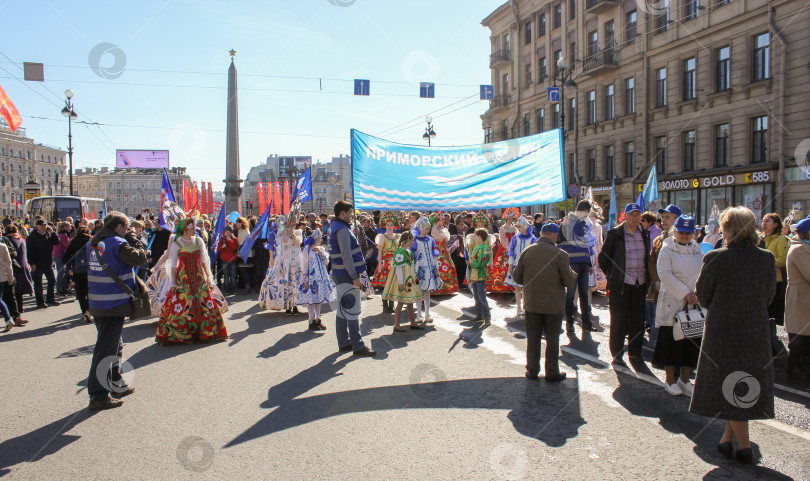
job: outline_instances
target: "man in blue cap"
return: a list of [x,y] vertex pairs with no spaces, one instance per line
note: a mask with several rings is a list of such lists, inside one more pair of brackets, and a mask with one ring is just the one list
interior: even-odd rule
[[602,249],[598,258],[599,265],[607,278],[611,319],[609,339],[610,349],[614,364],[624,364],[622,359],[625,337],[628,337],[628,354],[631,361],[642,361],[642,346],[644,330],[644,310],[649,274],[648,269],[650,254],[650,243],[649,234],[640,224],[643,209],[637,203],[629,203],[625,209],[625,221],[608,232]]
[[578,204],[575,212],[570,212],[560,225],[559,240],[559,248],[569,254],[569,261],[573,270],[577,273],[577,284],[568,288],[565,301],[566,331],[570,333],[574,332],[574,314],[576,310],[574,299],[578,291],[582,325],[583,331],[595,331],[591,319],[591,308],[589,300],[589,275],[594,271],[591,260],[592,252],[589,243],[589,227],[586,220],[591,210],[591,203],[587,200],[581,200]]
[[658,258],[663,242],[669,236],[669,231],[676,221],[682,214],[682,210],[673,204],[657,210],[661,217],[661,234],[654,239],[650,238],[652,245],[651,252],[648,264],[650,285],[647,300],[645,304],[645,320],[650,328],[649,342],[653,348],[657,340],[657,329],[655,325],[655,312],[660,286],[660,278],[657,271],[657,264]]

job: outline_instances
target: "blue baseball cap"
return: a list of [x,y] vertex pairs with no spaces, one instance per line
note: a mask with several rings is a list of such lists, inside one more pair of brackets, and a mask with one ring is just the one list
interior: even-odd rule
[[670,213],[674,214],[679,217],[683,215],[681,209],[677,207],[677,206],[673,204],[669,204],[667,207],[659,209],[658,212],[662,214],[663,213]]
[[552,222],[546,222],[541,228],[541,232],[545,232],[549,233],[556,234],[559,232],[559,226],[556,224]]
[[643,210],[640,205],[636,203],[630,203],[626,205],[625,210],[625,214],[628,214],[634,211],[644,212],[644,208]]
[[810,232],[810,217],[807,218],[802,220],[796,224],[796,232],[801,233],[805,233]]
[[682,215],[677,218],[674,226],[676,231],[679,232],[694,233],[695,229],[695,221],[693,217],[686,215]]

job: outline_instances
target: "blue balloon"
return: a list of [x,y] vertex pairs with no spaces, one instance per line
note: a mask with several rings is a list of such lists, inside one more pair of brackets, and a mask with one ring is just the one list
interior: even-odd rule
[[706,242],[702,242],[701,244],[700,242],[700,246],[704,254],[704,255],[714,249],[714,246],[711,244]]
[[227,217],[230,222],[233,223],[240,217],[239,213],[235,211],[233,211]]

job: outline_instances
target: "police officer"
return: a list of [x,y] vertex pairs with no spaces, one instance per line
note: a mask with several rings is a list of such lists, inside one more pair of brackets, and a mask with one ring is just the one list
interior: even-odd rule
[[[88,272],[88,293],[90,312],[95,319],[97,334],[88,381],[89,405],[90,410],[110,409],[122,405],[121,398],[134,392],[134,388],[128,385],[122,380],[118,369],[123,349],[121,334],[125,317],[132,315],[132,304],[129,294],[106,273],[101,264],[100,259],[109,266],[112,272],[134,291],[136,286],[134,267],[143,265],[147,259],[146,250],[132,246],[128,241],[135,236],[134,230],[129,229],[127,217],[123,213],[112,211],[104,218],[102,227],[97,229],[87,246]],[[103,366],[99,374],[99,365]]]

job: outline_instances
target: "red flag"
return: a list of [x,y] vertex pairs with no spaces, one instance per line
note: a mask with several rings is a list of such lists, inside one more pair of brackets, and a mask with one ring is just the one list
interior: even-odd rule
[[259,216],[263,215],[266,208],[266,199],[262,182],[257,182],[257,194],[258,200]]
[[274,213],[278,215],[282,214],[282,204],[281,189],[281,185],[279,181],[275,182],[274,197]]
[[289,186],[287,180],[284,180],[283,187],[283,201],[282,205],[283,213],[289,213],[289,208],[290,197]]
[[211,182],[208,182],[208,215],[213,215],[214,210],[213,205],[213,193],[212,186]]
[[21,117],[16,107],[1,86],[0,88],[0,113],[5,119],[9,125],[11,131],[13,132],[18,128],[22,121]]
[[191,196],[190,187],[187,180],[183,179],[183,210],[191,208]]
[[192,202],[191,204],[192,206],[190,210],[199,210],[199,195],[198,186],[197,182],[192,182]]
[[[267,208],[270,209],[273,204],[272,193],[272,183],[268,182],[266,188],[266,200]],[[271,214],[273,213],[271,210]]]

